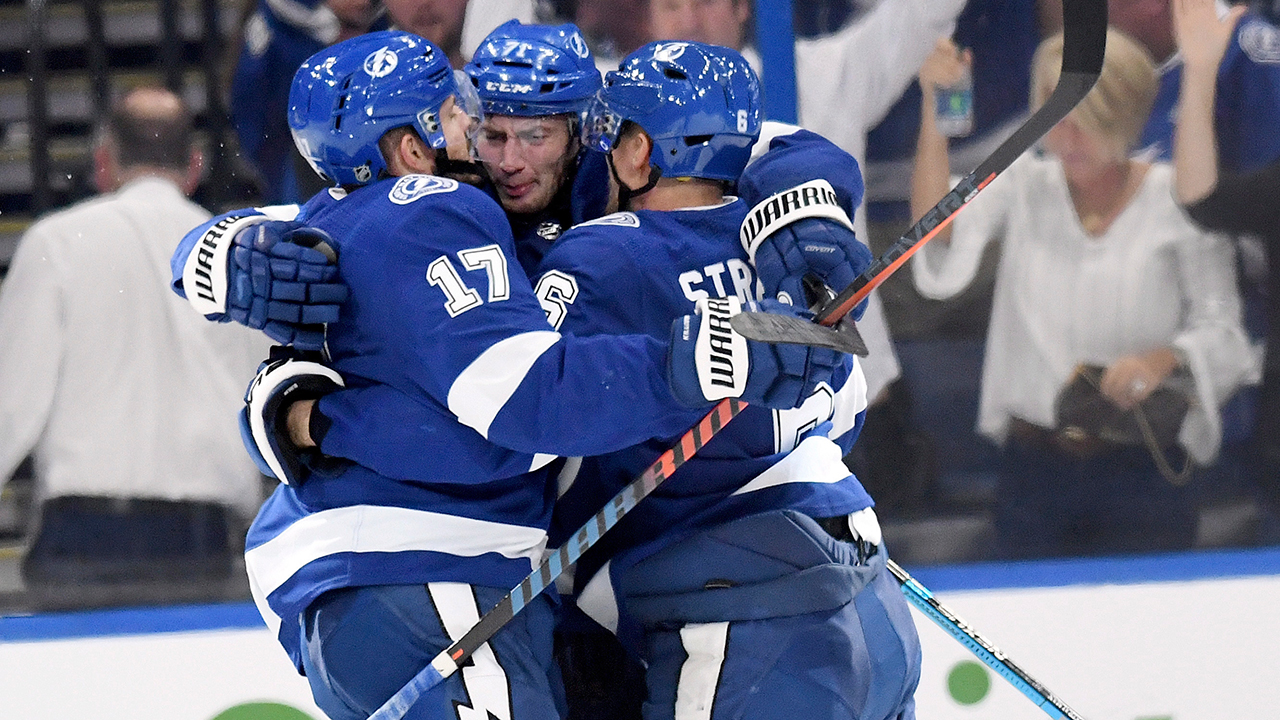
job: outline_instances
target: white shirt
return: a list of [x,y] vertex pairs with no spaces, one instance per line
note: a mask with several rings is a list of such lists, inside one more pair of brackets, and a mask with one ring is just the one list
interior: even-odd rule
[[34,450],[40,500],[69,494],[223,502],[252,514],[259,502],[258,475],[240,441],[236,416],[246,387],[271,344],[264,335],[237,325],[209,323],[170,290],[170,255],[185,232],[209,218],[209,213],[187,200],[174,184],[153,176],[132,181],[116,193],[83,202],[39,220],[24,235],[0,291],[0,482],[8,478],[22,458]]
[[1060,163],[1028,155],[1015,162],[955,217],[951,243],[931,242],[910,262],[917,288],[927,297],[941,299],[961,291],[973,278],[986,243],[1003,235],[1003,252],[997,270],[982,381],[978,425],[979,432],[1002,443],[1011,415],[1052,428],[1056,396],[1078,363],[1108,365],[1120,357],[1171,345],[1183,354],[1194,378],[1198,403],[1188,415],[1178,439],[1198,463],[1207,464],[1215,458],[1221,441],[1220,405],[1257,369],[1258,358],[1251,349],[1241,322],[1241,302],[1236,288],[1233,246],[1224,237],[1204,233],[1192,225],[1173,201],[1171,166],[1152,165],[1135,197],[1100,237],[1088,236],[1079,223]]

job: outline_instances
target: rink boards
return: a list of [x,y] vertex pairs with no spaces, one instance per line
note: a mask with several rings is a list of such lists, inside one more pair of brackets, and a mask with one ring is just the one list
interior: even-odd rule
[[[1280,704],[1280,666],[1275,657],[1280,641],[1280,614],[1273,609],[1280,594],[1280,549],[1182,554],[1144,558],[909,568],[942,602],[1081,715],[1092,720],[1134,720],[1269,717]],[[62,718],[207,720],[322,720],[303,678],[298,677],[250,603],[0,618],[0,715],[38,720]],[[917,700],[920,719],[1009,720],[1043,718],[1043,713],[922,616],[917,616],[924,649],[924,668]]]

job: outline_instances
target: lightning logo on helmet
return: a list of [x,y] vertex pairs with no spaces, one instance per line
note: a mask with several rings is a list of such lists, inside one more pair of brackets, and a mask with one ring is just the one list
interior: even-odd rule
[[682,56],[688,46],[686,43],[679,42],[660,45],[653,53],[654,60],[670,62],[675,60]]
[[582,35],[578,33],[573,33],[568,38],[568,44],[571,50],[580,58],[587,58],[590,51]]
[[385,46],[367,56],[363,64],[363,70],[373,78],[378,78],[386,76],[393,72],[398,64],[398,55]]

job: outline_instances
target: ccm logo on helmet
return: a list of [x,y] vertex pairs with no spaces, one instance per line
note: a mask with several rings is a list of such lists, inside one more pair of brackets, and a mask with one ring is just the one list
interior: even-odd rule
[[370,76],[376,78],[383,77],[393,72],[398,63],[398,55],[387,47],[383,47],[367,56],[363,64],[363,68]]
[[486,90],[490,92],[497,92],[526,94],[532,92],[533,88],[532,85],[502,82],[492,81],[486,82]]

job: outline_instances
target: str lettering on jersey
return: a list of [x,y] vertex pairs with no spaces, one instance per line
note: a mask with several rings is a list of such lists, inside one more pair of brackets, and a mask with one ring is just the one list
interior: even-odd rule
[[[747,262],[736,258],[730,258],[725,261],[705,266],[701,271],[693,270],[681,273],[678,277],[678,282],[685,297],[695,304],[698,300],[736,296],[743,304],[758,298],[753,270]],[[732,288],[727,286],[724,277],[727,273]]]

